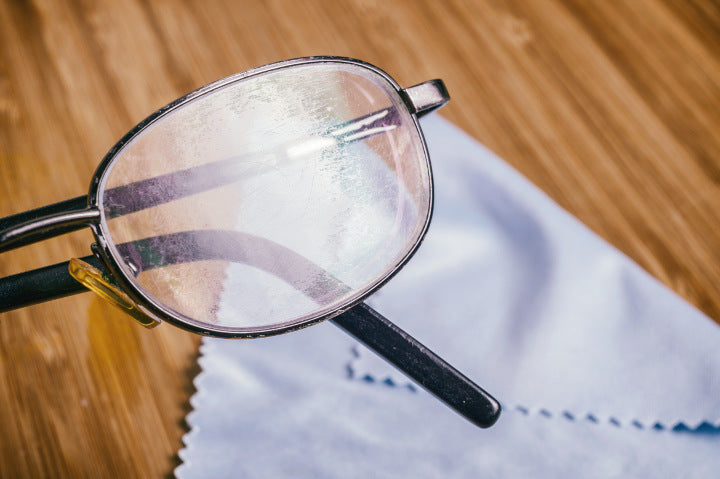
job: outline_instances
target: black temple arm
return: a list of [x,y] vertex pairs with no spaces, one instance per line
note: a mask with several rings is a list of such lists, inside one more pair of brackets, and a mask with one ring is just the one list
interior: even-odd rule
[[[500,415],[500,405],[494,398],[408,334],[365,304],[361,304],[331,319],[338,326],[362,342],[464,417],[480,427],[490,427]],[[202,230],[169,234],[118,245],[120,252],[134,263],[140,271],[175,264],[216,259],[248,264],[266,270],[280,258],[287,267],[282,271],[272,271],[288,283],[294,285],[311,297],[316,288],[311,285],[302,288],[304,275],[297,277],[296,272],[314,272],[313,276],[320,276],[322,282],[343,289],[347,287],[299,254],[266,239],[236,231]],[[0,279],[0,312],[81,292],[88,291],[70,276],[66,262]],[[95,256],[81,258],[101,270],[105,269]]]
[[[77,282],[68,272],[68,261],[34,270],[6,277],[0,279],[0,313],[51,300],[87,291],[84,286]],[[81,259],[97,268],[102,269],[100,262],[95,256],[88,256]]]
[[[87,208],[87,196],[81,196],[53,204],[3,218],[0,218],[0,232],[13,229],[25,223],[57,214],[81,210]],[[72,232],[86,227],[86,224],[81,224],[77,223],[56,227],[51,230],[44,230],[35,234],[29,235],[20,240],[13,241],[12,249],[42,240]]]
[[419,342],[367,305],[361,304],[330,320],[342,329],[362,342],[457,412],[478,426],[485,428],[492,426],[497,420],[501,411],[499,403],[485,391]]

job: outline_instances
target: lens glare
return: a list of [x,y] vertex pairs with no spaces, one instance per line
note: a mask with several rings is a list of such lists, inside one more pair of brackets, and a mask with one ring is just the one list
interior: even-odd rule
[[122,147],[103,176],[99,201],[105,219],[103,227],[112,255],[142,295],[163,308],[200,327],[218,331],[263,331],[315,319],[357,300],[393,272],[414,247],[424,231],[430,212],[430,175],[420,135],[395,88],[382,76],[363,65],[331,61],[282,67],[233,81],[184,103],[157,118]]

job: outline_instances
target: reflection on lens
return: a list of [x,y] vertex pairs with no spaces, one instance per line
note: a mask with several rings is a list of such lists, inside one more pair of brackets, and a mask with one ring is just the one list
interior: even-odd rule
[[112,254],[140,291],[157,304],[212,329],[266,328],[314,319],[356,300],[388,275],[404,260],[424,232],[430,209],[430,177],[424,150],[416,127],[394,87],[386,79],[368,68],[343,62],[324,62],[284,67],[234,81],[180,105],[150,124],[120,150],[103,179],[100,201]]

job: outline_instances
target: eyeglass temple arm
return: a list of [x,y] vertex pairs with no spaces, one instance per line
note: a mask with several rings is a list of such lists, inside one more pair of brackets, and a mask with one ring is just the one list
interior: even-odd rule
[[502,408],[495,399],[480,387],[407,333],[366,304],[362,303],[338,316],[330,319],[331,321],[374,351],[443,402],[477,426],[484,428],[492,426],[498,419]]
[[[498,419],[501,408],[498,402],[484,390],[416,340],[366,304],[360,304],[331,319],[333,323],[369,347],[446,404],[473,423],[484,428],[492,426]],[[23,307],[88,291],[68,273],[68,261],[13,276],[0,279],[0,313]],[[91,255],[81,259],[102,271],[102,265],[95,256]]]
[[[233,183],[252,173],[252,169],[244,170],[236,168],[239,157],[233,157],[138,181],[106,190],[104,201],[107,218],[113,218],[135,212]],[[0,219],[0,253],[84,228],[91,222],[100,219],[100,211],[89,208],[87,196],[81,196]],[[357,118],[332,128],[327,134],[340,142],[350,143],[375,136],[387,131],[387,127],[397,122],[397,110],[391,107]],[[251,162],[254,155],[250,154],[241,159]]]
[[88,209],[87,195],[74,198],[13,215],[0,219],[0,253],[9,250],[75,231],[86,227],[95,218],[99,218],[99,211]]
[[[10,311],[28,306],[69,296],[89,291],[69,274],[68,269],[69,262],[65,262],[5,277],[0,278],[0,313]],[[81,258],[81,260],[101,270],[104,269],[99,259],[93,255]]]
[[[109,189],[105,192],[106,214],[110,218],[127,214],[222,186],[240,179],[245,173],[233,171],[233,166],[239,158],[234,157]],[[0,219],[0,253],[12,249],[84,228],[91,222],[99,220],[100,212],[89,208],[87,196],[82,196]],[[397,124],[399,113],[395,107],[389,107],[348,121],[334,127],[327,134],[342,142],[350,143],[384,133],[391,126]],[[449,95],[442,80],[435,79],[401,90],[400,94],[410,112],[420,117],[442,106],[449,101]],[[204,181],[185,181],[190,178],[204,178]],[[157,195],[157,191],[164,192],[161,197]],[[123,207],[113,208],[115,204]]]
[[[500,406],[494,398],[431,351],[367,305],[360,304],[330,320],[373,350],[463,416],[480,427],[490,427],[500,415]],[[204,230],[178,233],[145,239],[119,245],[122,254],[130,259],[139,271],[174,264],[215,259],[244,263],[269,271],[279,258],[281,264],[290,265],[281,272],[274,270],[284,281],[297,287],[310,297],[314,297],[319,289],[295,276],[297,271],[309,271],[324,284],[334,284],[341,289],[347,286],[300,255],[269,240],[238,232]],[[0,312],[85,291],[84,287],[72,279],[68,272],[68,262],[0,279]],[[100,269],[104,269],[96,257],[90,256],[82,259]],[[164,251],[163,257],[158,259],[152,251]],[[194,244],[190,249],[177,246],[182,244]]]

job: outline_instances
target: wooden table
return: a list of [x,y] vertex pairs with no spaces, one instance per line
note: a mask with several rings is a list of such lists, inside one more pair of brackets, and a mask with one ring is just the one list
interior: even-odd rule
[[[624,2],[561,0],[510,2],[499,0],[461,1],[328,0],[323,2],[287,1],[110,1],[0,0],[0,217],[83,194],[100,159],[121,135],[152,111],[184,93],[226,75],[280,59],[320,54],[356,57],[380,66],[406,86],[435,76],[444,78],[454,99],[442,113],[518,169],[574,215],[716,321],[720,319],[720,45],[720,7],[699,1],[628,0]],[[196,367],[198,338],[167,326],[148,332],[89,293],[0,315],[0,477],[154,477],[170,475],[176,465]],[[10,274],[87,254],[92,238],[87,230],[1,255],[0,274]]]

